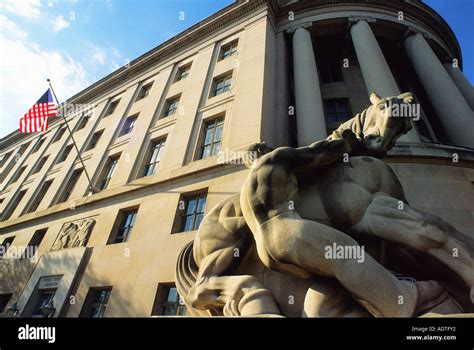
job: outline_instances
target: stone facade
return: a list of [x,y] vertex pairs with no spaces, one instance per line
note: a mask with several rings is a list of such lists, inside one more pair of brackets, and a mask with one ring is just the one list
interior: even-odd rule
[[[1,140],[1,205],[0,242],[10,242],[11,246],[0,263],[0,294],[5,312],[16,302],[20,315],[28,316],[34,313],[32,303],[37,300],[42,277],[63,276],[54,297],[55,315],[65,317],[90,316],[96,291],[109,291],[104,316],[144,316],[177,313],[179,302],[168,302],[178,255],[183,246],[194,238],[195,230],[182,232],[180,204],[190,196],[207,193],[204,214],[222,200],[239,191],[248,171],[244,165],[223,162],[219,155],[201,158],[207,125],[218,118],[223,118],[220,149],[228,154],[244,150],[250,144],[263,140],[270,146],[301,145],[328,135],[328,100],[345,101],[353,115],[369,105],[369,92],[375,89],[383,96],[411,90],[422,106],[422,119],[392,150],[386,159],[401,180],[413,207],[438,215],[461,231],[472,234],[474,202],[473,186],[474,174],[472,87],[465,79],[460,69],[449,64],[454,58],[462,66],[461,53],[456,39],[449,26],[435,13],[420,1],[349,1],[342,6],[335,1],[257,1],[238,1],[140,57],[71,98],[69,103],[92,104],[95,108],[84,128],[80,113],[67,115],[88,174],[96,188],[102,184],[112,160],[119,158],[106,188],[90,195],[87,177],[83,170],[73,188],[68,185],[75,171],[83,168],[73,149],[62,162],[62,153],[72,141],[67,131],[57,140],[62,120],[51,121],[49,130],[42,134],[10,134]],[[76,245],[57,245],[70,223],[78,225],[85,220],[95,220],[87,239]],[[276,297],[288,314],[300,315],[304,291],[289,288]],[[38,231],[44,234],[33,259],[10,259],[8,255],[31,243]],[[142,177],[153,144],[165,139],[156,171],[151,176]],[[131,231],[123,242],[115,243],[124,213],[137,209]],[[347,63],[341,71],[342,79],[326,74],[334,60]],[[230,89],[219,94],[214,93],[220,77],[230,77]],[[262,268],[261,275],[268,274],[267,284],[288,278],[266,271]],[[164,117],[165,111],[178,96],[180,100],[174,114]],[[123,133],[128,117],[138,115],[130,132]],[[176,78],[189,65],[189,74],[180,80]],[[235,44],[236,50],[226,58],[224,52]],[[291,295],[298,299],[298,303],[284,304]],[[90,145],[99,131],[101,136],[93,149]],[[142,87],[151,85],[145,97],[141,98]],[[42,194],[42,185],[51,182],[46,192]],[[67,296],[74,296],[74,303],[67,303]],[[364,67],[369,67],[377,72],[374,76]],[[119,101],[110,116],[110,106]],[[399,11],[403,11],[405,19],[399,20]]]

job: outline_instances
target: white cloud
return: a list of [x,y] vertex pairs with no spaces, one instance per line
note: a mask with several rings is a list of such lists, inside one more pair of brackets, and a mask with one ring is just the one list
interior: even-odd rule
[[92,60],[100,64],[100,65],[104,65],[105,64],[106,54],[104,51],[100,50],[99,50],[95,52],[91,55]]
[[0,5],[0,9],[15,15],[31,19],[34,18],[38,18],[40,15],[40,10],[41,4],[40,0],[1,0]]
[[59,15],[53,20],[51,22],[53,26],[54,31],[57,32],[69,27],[70,25],[70,23],[65,20],[63,16],[64,15]]
[[91,79],[80,62],[75,61],[67,55],[63,55],[56,51],[43,49],[35,43],[30,41],[26,33],[4,16],[0,16],[0,49],[2,53],[0,57],[0,138],[18,128],[19,119],[47,89],[46,78],[50,78],[61,102],[90,85]]
[[11,38],[14,39],[26,39],[26,38],[28,34],[24,31],[19,28],[15,23],[11,21],[5,16],[1,14],[0,15],[0,31],[2,35],[6,35]]

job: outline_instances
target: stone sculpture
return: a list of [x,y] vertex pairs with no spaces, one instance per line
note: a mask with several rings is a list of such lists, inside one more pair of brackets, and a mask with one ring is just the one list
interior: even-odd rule
[[86,246],[89,237],[96,220],[92,218],[87,218],[64,224],[56,240],[51,249],[53,251],[70,248],[77,247]]
[[[274,150],[261,143],[249,148],[259,156],[250,166],[249,173],[240,193],[231,197],[214,207],[205,217],[194,240],[184,248],[179,257],[176,274],[177,287],[191,314],[236,316],[283,315],[282,304],[274,297],[283,286],[268,285],[262,277],[260,265],[277,273],[310,281],[307,289],[304,311],[305,316],[418,316],[430,313],[459,313],[472,311],[474,276],[474,241],[438,217],[423,213],[409,206],[397,177],[382,159],[400,136],[412,128],[410,118],[392,115],[393,107],[411,104],[414,97],[409,93],[382,99],[374,93],[371,97],[372,106],[342,125],[326,139],[301,148],[281,147]],[[328,255],[328,251],[347,248],[360,252],[361,242],[373,248],[359,260]],[[418,281],[412,265],[402,263],[415,260],[427,270],[437,271]],[[381,255],[392,258],[390,263],[381,259]]]

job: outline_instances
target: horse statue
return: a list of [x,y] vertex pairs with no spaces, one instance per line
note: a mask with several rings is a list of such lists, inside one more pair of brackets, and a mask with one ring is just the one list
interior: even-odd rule
[[[474,296],[474,239],[457,230],[439,217],[424,213],[409,206],[400,183],[391,169],[382,159],[400,136],[411,129],[411,118],[393,113],[413,103],[413,96],[409,93],[383,98],[374,93],[370,96],[371,106],[343,124],[326,139],[301,148],[281,147],[272,150],[263,143],[254,144],[248,149],[258,155],[249,166],[249,173],[240,193],[233,195],[212,208],[202,221],[195,239],[184,247],[179,256],[176,268],[176,286],[191,315],[257,316],[412,317],[430,313],[445,314],[472,312]],[[360,261],[344,255],[340,258],[326,254],[331,250],[364,251],[364,246],[368,251]],[[305,299],[296,309],[289,300],[288,289]]]

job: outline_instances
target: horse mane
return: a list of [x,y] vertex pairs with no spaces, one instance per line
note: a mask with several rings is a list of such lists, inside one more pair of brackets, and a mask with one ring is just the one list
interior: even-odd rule
[[343,123],[335,130],[333,132],[326,140],[337,140],[342,139],[342,131],[349,129],[354,133],[358,139],[364,139],[364,130],[366,126],[366,119],[368,111],[372,106],[368,107],[361,112],[356,114],[355,116]]

